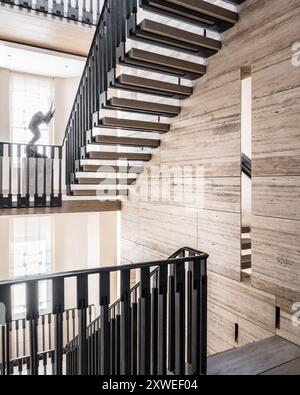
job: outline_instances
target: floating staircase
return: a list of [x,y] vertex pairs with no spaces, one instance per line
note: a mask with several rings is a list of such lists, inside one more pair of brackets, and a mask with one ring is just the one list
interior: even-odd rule
[[[237,6],[243,1],[223,1],[216,5],[209,1],[195,0],[120,0],[116,2],[107,0],[104,5],[98,26],[74,104],[66,133],[67,151],[67,190],[70,195],[83,196],[91,196],[116,200],[128,193],[129,189],[143,169],[144,163],[152,159],[151,151],[159,146],[162,135],[170,131],[170,119],[179,115],[181,110],[181,101],[192,95],[192,82],[207,73],[206,59],[222,49],[220,34],[235,25],[239,19]],[[242,266],[248,268],[248,259],[247,254],[242,260]],[[248,247],[246,239],[243,243],[243,248]]]

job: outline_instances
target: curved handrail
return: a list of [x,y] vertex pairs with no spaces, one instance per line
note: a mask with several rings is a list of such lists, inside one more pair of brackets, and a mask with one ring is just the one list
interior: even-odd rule
[[[204,258],[202,259],[208,258],[208,254],[202,252],[198,250],[188,247],[182,247],[173,254],[167,259],[165,260],[163,264],[172,264],[172,263],[176,257],[180,256],[182,254],[188,252],[186,253],[192,254],[188,257],[186,257],[179,259],[178,259],[173,263],[184,263],[187,261],[194,261],[195,259]],[[119,299],[109,306],[109,311],[112,311],[121,301],[120,297]],[[137,284],[130,289],[130,295],[138,289],[140,285],[140,281]],[[101,317],[99,316],[87,326],[87,329],[91,328],[99,319]],[[158,267],[152,271],[150,276],[152,277],[156,274],[158,273]],[[131,268],[132,268],[133,265],[125,265]],[[162,265],[161,263],[160,266]],[[154,266],[156,265],[151,265]]]
[[[133,264],[115,266],[90,269],[86,269],[73,271],[56,273],[52,274],[40,275],[28,277],[23,277],[16,279],[0,281],[0,286],[10,286],[25,283],[29,283],[50,280],[61,278],[62,279],[74,277],[78,277],[82,275],[89,275],[105,273],[110,272],[116,272],[124,270],[130,270],[156,266],[162,266],[167,263],[170,264],[178,264],[186,262],[188,258],[174,258],[176,253],[169,258],[170,259],[149,262],[145,262]],[[200,257],[204,259],[208,257],[208,254],[189,248],[183,248],[177,251],[177,256],[184,251],[189,251],[193,252],[197,254],[196,256],[190,256],[190,260],[193,261],[197,260]]]

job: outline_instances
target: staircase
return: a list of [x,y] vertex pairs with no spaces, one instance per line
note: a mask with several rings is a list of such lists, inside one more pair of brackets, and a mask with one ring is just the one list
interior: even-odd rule
[[[207,363],[207,261],[208,255],[190,248],[184,247],[165,260],[52,274],[44,276],[28,277],[0,282],[0,375],[44,375],[48,374],[61,375],[124,375],[193,374],[202,375],[206,373]],[[26,314],[16,319],[13,315],[12,300],[12,289],[17,284],[26,286]],[[48,281],[52,291],[52,310],[46,315],[40,314],[39,301],[39,283]],[[71,279],[76,281],[76,305],[70,310],[64,306],[69,303],[73,291]],[[139,273],[140,282],[131,288],[131,272]],[[111,301],[112,290],[120,295],[120,299]],[[96,295],[97,303],[91,304],[89,298]],[[95,275],[99,286],[96,291],[95,282]],[[120,282],[114,281],[118,273]]]
[[181,110],[180,102],[193,94],[192,81],[202,77],[207,71],[205,59],[217,53],[221,48],[220,34],[238,23],[238,14],[234,5],[242,4],[242,0],[230,1],[220,1],[218,6],[209,1],[197,0],[107,0],[104,5],[77,94],[67,128],[65,140],[67,160],[67,190],[69,195],[106,200],[119,200],[128,195],[130,185],[134,184],[145,163],[151,160],[153,150],[158,147],[164,134],[170,132],[170,120],[179,115]]

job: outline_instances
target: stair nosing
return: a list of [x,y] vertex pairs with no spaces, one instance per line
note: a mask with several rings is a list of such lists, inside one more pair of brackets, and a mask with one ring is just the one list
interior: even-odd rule
[[[216,52],[221,49],[221,42],[212,38],[191,32],[188,32],[184,30],[168,25],[155,21],[150,20],[145,18],[140,24],[140,30],[145,32],[150,33],[164,37],[177,40],[183,43],[189,44],[199,49],[203,48],[211,50]],[[169,34],[161,32],[160,33],[156,32],[151,29],[151,25],[158,28],[160,27],[169,30]],[[184,39],[183,35],[179,38],[177,35],[176,37],[172,36],[172,32],[174,35],[176,32],[181,33],[187,34],[192,39],[196,40],[192,43],[188,38]],[[197,42],[196,39],[200,39],[201,43]]]
[[[192,62],[181,59],[178,59],[173,57],[151,52],[135,48],[133,48],[126,54],[130,59],[145,62],[152,64],[157,64],[158,66],[167,67],[174,70],[180,71],[183,73],[191,73],[200,75],[204,75],[206,72],[206,66],[202,64]],[[140,59],[144,57],[141,55],[147,55],[145,59]],[[157,58],[158,63],[152,62]],[[150,58],[147,60],[147,56]],[[173,63],[177,63],[177,65]]]

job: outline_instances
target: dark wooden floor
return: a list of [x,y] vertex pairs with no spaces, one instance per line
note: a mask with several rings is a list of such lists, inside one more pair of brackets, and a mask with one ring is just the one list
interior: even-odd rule
[[220,354],[213,356],[208,359],[208,375],[300,375],[300,347],[293,344],[279,337],[275,336],[268,339]]

